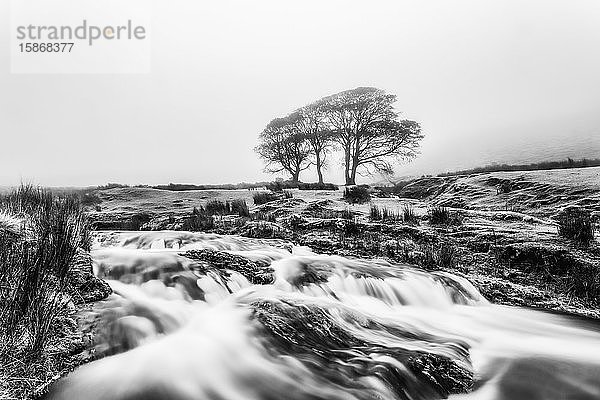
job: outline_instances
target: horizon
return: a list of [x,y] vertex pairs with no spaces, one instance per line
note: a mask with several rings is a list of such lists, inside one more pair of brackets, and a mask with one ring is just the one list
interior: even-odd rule
[[[260,132],[270,120],[327,95],[361,86],[375,86],[399,97],[395,107],[403,117],[421,122],[425,136],[419,155],[413,162],[396,166],[396,179],[472,168],[497,163],[527,163],[568,158],[598,158],[600,154],[600,91],[600,54],[596,50],[600,40],[600,4],[591,0],[572,3],[553,1],[491,1],[463,0],[455,2],[378,1],[369,5],[355,1],[283,3],[272,0],[248,3],[237,0],[208,5],[182,0],[172,2],[157,0],[152,3],[153,22],[148,33],[152,48],[151,73],[141,74],[11,74],[7,53],[0,57],[1,106],[0,129],[5,136],[0,152],[0,186],[14,186],[23,181],[50,187],[94,186],[114,182],[132,185],[139,184],[250,182],[270,181],[286,176],[263,173],[263,165],[253,150]],[[338,160],[333,160],[325,173],[325,181],[342,182]],[[0,4],[0,15],[8,20],[9,4]],[[313,170],[300,177],[305,182],[316,180]],[[362,177],[360,183],[379,181],[381,177]],[[357,47],[363,50],[349,62],[348,57]],[[5,31],[0,40],[5,47],[10,41]]]

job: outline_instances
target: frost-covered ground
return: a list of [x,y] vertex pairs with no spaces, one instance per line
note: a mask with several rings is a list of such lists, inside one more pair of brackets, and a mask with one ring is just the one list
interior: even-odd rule
[[[414,264],[429,270],[445,270],[465,275],[490,300],[497,303],[546,308],[588,315],[597,315],[598,297],[600,293],[600,247],[597,241],[589,247],[580,247],[557,234],[556,217],[565,208],[574,206],[588,209],[596,216],[600,215],[600,168],[491,173],[457,177],[429,177],[413,181],[392,198],[373,197],[370,203],[351,206],[342,199],[342,191],[293,191],[293,199],[283,199],[256,207],[251,199],[255,192],[246,190],[173,192],[144,188],[118,188],[103,190],[97,193],[102,202],[90,212],[93,219],[113,228],[125,223],[136,215],[147,214],[142,229],[157,230],[181,230],[182,221],[190,216],[193,209],[212,199],[224,200],[245,199],[256,219],[267,219],[271,222],[230,217],[218,222],[214,229],[216,233],[279,238],[310,247],[322,253],[365,258],[383,258],[396,263]],[[417,223],[369,220],[369,211],[371,204],[399,212],[408,204],[419,218]],[[428,211],[435,206],[445,206],[461,223],[447,225],[434,225],[428,219]]]

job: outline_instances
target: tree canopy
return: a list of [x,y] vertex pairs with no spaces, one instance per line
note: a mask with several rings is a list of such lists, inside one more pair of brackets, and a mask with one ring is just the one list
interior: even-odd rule
[[298,182],[300,173],[310,167],[311,163],[310,160],[311,150],[305,136],[299,132],[298,126],[300,117],[300,114],[296,112],[285,117],[273,119],[260,134],[260,141],[255,150],[266,163],[266,169],[268,172],[275,173],[284,171],[290,174],[292,181]]
[[272,172],[287,171],[294,181],[298,181],[300,172],[308,168],[312,165],[316,166],[319,182],[323,182],[322,169],[325,165],[327,155],[337,142],[343,153],[345,180],[346,185],[356,184],[356,174],[369,174],[376,172],[387,174],[393,173],[394,162],[412,160],[417,154],[420,142],[423,137],[419,123],[406,119],[401,119],[393,106],[397,97],[380,89],[369,87],[360,87],[328,96],[301,108],[284,118],[277,118],[270,122],[260,136],[260,143],[256,150],[267,163],[267,170]]

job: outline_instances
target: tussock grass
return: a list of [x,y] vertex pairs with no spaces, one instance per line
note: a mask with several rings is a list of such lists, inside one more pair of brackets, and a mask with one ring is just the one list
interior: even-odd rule
[[184,219],[182,227],[183,230],[188,231],[196,232],[201,231],[207,231],[215,228],[215,224],[214,219],[212,215],[209,215],[203,207],[198,208],[194,207],[193,211],[191,216]]
[[253,200],[255,205],[260,205],[265,204],[278,199],[278,197],[275,193],[269,192],[258,192],[253,195]]
[[340,213],[340,217],[345,220],[354,220],[355,218],[355,214],[349,209],[351,208],[346,208]]
[[0,235],[9,235],[15,238],[20,237],[23,233],[24,229],[24,221],[16,216],[11,214],[4,210],[0,210]]
[[241,199],[222,201],[214,199],[213,200],[209,200],[205,206],[195,207],[193,213],[195,215],[202,214],[208,216],[221,215],[237,215],[241,217],[249,217],[250,215],[249,208],[245,200]]
[[582,245],[588,245],[595,240],[595,224],[590,211],[579,208],[569,208],[562,212],[558,219],[558,234],[568,239],[573,240]]
[[373,221],[381,221],[385,222],[388,221],[392,222],[401,221],[402,217],[399,213],[388,208],[384,206],[380,207],[376,205],[372,204],[370,208],[370,219]]
[[428,210],[428,214],[429,222],[433,225],[458,225],[462,224],[462,216],[456,213],[452,213],[448,208],[436,206]]
[[457,265],[457,248],[451,244],[445,243],[441,243],[437,245],[425,245],[420,246],[420,249],[422,256],[420,260],[418,260],[418,264],[424,267],[430,268],[434,267],[439,268],[451,268]]
[[78,250],[83,249],[89,250],[91,242],[87,222],[77,195],[56,196],[48,191],[30,186],[23,186],[0,199],[0,344],[0,379],[3,383],[0,387],[0,398],[23,398],[36,386],[58,372],[56,362],[52,360],[56,352],[57,342],[68,340],[59,333],[69,329],[63,325],[73,320],[64,320],[70,299],[67,293],[70,276]]
[[276,222],[276,217],[273,213],[263,212],[256,212],[252,214],[251,214],[250,218],[255,221],[259,221]]
[[409,204],[405,204],[402,210],[402,218],[404,222],[404,223],[418,225],[419,223],[419,217],[417,216],[413,206]]
[[434,207],[429,210],[429,220],[431,224],[438,225],[445,225],[449,224],[451,220],[451,216],[449,210],[445,207]]
[[230,202],[230,209],[231,214],[236,214],[241,217],[250,217],[250,213],[249,208],[245,200],[241,199],[235,199]]
[[192,231],[209,231],[215,228],[215,216],[236,215],[240,217],[247,218],[251,218],[249,208],[245,200],[241,199],[236,199],[231,201],[210,200],[205,207],[193,207],[192,215],[184,219],[182,227],[183,230]]

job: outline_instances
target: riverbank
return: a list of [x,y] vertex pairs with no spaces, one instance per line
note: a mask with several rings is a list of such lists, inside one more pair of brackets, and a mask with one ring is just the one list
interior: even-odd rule
[[[287,196],[262,205],[253,205],[253,192],[244,190],[171,192],[144,188],[115,188],[96,192],[99,201],[91,212],[91,218],[100,228],[125,229],[133,225],[142,230],[181,230],[194,215],[194,207],[203,207],[210,201],[245,201],[250,207],[250,217],[230,216],[212,216],[210,226],[198,226],[211,232],[256,237],[285,239],[297,244],[309,246],[320,253],[363,258],[382,258],[394,263],[411,264],[427,270],[440,270],[461,274],[471,280],[490,301],[501,304],[543,308],[589,316],[598,316],[600,288],[600,246],[597,239],[585,247],[558,234],[558,223],[561,213],[568,209],[583,209],[597,219],[600,215],[600,168],[587,168],[549,171],[501,172],[449,177],[427,177],[408,182],[392,192],[373,191],[371,200],[363,204],[349,204],[343,200],[341,191],[287,191]],[[441,209],[446,215],[437,221],[431,216],[432,211]],[[373,206],[388,216],[371,216]]]

